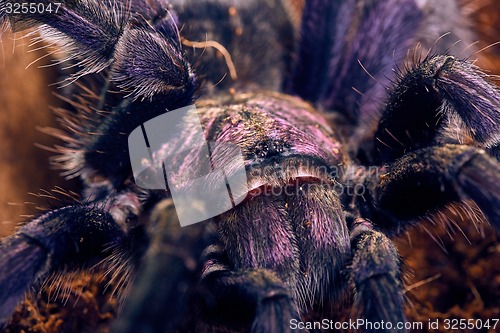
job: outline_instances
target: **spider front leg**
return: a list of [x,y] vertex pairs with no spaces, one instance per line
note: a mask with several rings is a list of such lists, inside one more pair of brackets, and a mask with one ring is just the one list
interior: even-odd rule
[[[319,103],[327,110],[337,110],[353,121],[358,118],[372,117],[378,107],[377,100],[381,99],[386,93],[383,85],[390,79],[389,71],[395,61],[399,63],[404,57],[411,46],[424,14],[415,0],[358,1],[352,0],[312,0],[305,2],[302,20],[301,38],[297,54],[297,62],[295,69],[287,83],[287,90],[307,100]],[[381,56],[391,49],[392,57]],[[376,80],[369,80],[365,72],[370,73]]]
[[488,81],[486,74],[482,73],[479,69],[467,61],[459,60],[451,56],[435,56],[424,60],[401,74],[390,94],[389,99],[375,136],[375,154],[379,163],[391,162],[409,152],[422,148],[442,143],[462,143],[466,135],[470,135],[478,146],[487,150],[499,160],[500,132],[500,91]]
[[37,278],[53,272],[59,268],[74,264],[83,265],[93,261],[98,258],[102,259],[113,244],[118,243],[123,236],[123,232],[110,215],[92,204],[68,206],[46,213],[20,228],[16,234],[1,240],[0,245],[0,296],[0,320],[5,320],[10,316],[14,308],[22,299],[26,291]]
[[[196,285],[198,275],[201,253],[205,246],[205,238],[203,237],[204,225],[199,224],[181,227],[172,199],[165,199],[156,205],[147,224],[147,231],[149,238],[149,246],[143,258],[143,262],[138,271],[138,276],[134,283],[134,287],[128,298],[126,306],[120,315],[114,327],[114,332],[118,333],[159,332],[172,332],[185,323],[178,320],[188,316],[188,300],[192,298],[193,290],[189,286]],[[195,204],[192,209],[196,209]]]
[[[365,323],[363,332],[381,331],[392,332],[401,332],[405,330],[397,327],[405,322],[405,316],[403,311],[404,305],[402,290],[402,285],[399,266],[399,257],[395,246],[384,234],[373,229],[371,223],[366,220],[358,219],[354,224],[350,237],[354,255],[351,267],[351,274],[356,290],[354,309],[361,309]],[[385,329],[377,329],[370,327],[374,323],[385,323]]]
[[253,269],[242,271],[232,271],[216,259],[212,259],[205,268],[205,272],[200,283],[200,291],[205,307],[204,311],[209,321],[214,325],[218,322],[231,323],[237,328],[244,322],[252,322],[250,331],[254,333],[278,333],[291,332],[291,320],[300,318],[292,299],[283,283],[274,272],[264,269]]
[[[390,228],[387,222],[392,220],[398,232],[407,221],[414,220],[453,201],[472,199],[479,206],[490,222],[500,229],[499,215],[500,193],[499,181],[500,167],[498,163],[500,142],[500,91],[488,81],[486,75],[468,61],[459,60],[451,56],[433,56],[407,69],[400,76],[391,92],[374,140],[376,162],[388,164],[387,170],[372,178],[369,186],[373,200],[369,205],[386,217],[380,217],[380,224]],[[449,143],[462,143],[468,139],[470,144],[485,149],[489,154],[473,146],[451,145]]]
[[0,26],[9,26],[14,32],[33,27],[40,33],[44,41],[60,47],[68,56],[60,62],[70,61],[68,67],[76,71],[66,79],[70,83],[86,75],[107,71],[105,82],[97,94],[99,102],[88,108],[78,109],[79,116],[76,121],[68,111],[64,116],[63,123],[73,133],[77,133],[76,138],[72,135],[58,135],[62,139],[70,142],[61,152],[66,155],[59,159],[62,168],[68,170],[68,174],[81,174],[90,178],[96,175],[112,179],[114,184],[123,181],[130,172],[127,138],[129,133],[146,121],[164,113],[192,104],[196,81],[190,65],[184,56],[179,38],[175,13],[168,10],[166,1],[150,1],[142,0],[120,1],[107,0],[69,1],[33,0],[24,2],[29,5],[34,4],[46,8],[50,5],[51,11],[20,12],[9,10],[9,6],[20,2],[12,0],[0,0]]
[[[254,323],[245,328],[257,333],[290,332],[290,320],[299,316],[289,294],[282,281],[271,271],[264,269],[231,272],[223,259],[224,253],[219,245],[214,244],[217,236],[213,225],[198,224],[180,228],[175,208],[171,199],[166,199],[155,206],[147,227],[150,240],[149,248],[144,257],[144,261],[127,304],[115,327],[116,332],[122,333],[143,332],[169,332],[187,325],[193,330],[195,325],[184,322],[179,322],[179,318],[187,318],[198,315],[201,310],[202,321],[211,327],[219,325],[232,325],[239,330],[243,324]],[[190,308],[189,299],[198,299],[202,305],[198,310]],[[204,267],[199,267],[199,262],[205,262]],[[202,279],[198,285],[199,273]],[[190,309],[197,313],[187,313]],[[198,284],[197,288],[188,288]],[[196,204],[191,208],[196,210]]]
[[367,184],[370,194],[362,206],[363,216],[369,216],[377,225],[390,231],[399,232],[409,223],[416,221],[420,218],[441,208],[450,202],[471,199],[475,202],[493,225],[500,231],[500,165],[496,159],[488,155],[485,151],[474,147],[448,144],[448,145],[420,149],[397,160],[386,169],[368,179]]

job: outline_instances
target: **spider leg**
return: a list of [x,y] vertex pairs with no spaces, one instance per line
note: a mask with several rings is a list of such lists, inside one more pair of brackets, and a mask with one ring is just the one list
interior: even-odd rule
[[[489,82],[486,75],[468,61],[459,60],[451,56],[433,56],[412,67],[400,76],[394,88],[390,93],[390,97],[375,135],[375,153],[379,162],[390,162],[406,153],[421,148],[444,142],[452,143],[463,140],[464,133],[468,133],[481,147],[488,150],[499,159],[500,133],[500,91]],[[446,134],[447,121],[455,121],[448,126],[451,133],[458,127],[458,133]],[[452,137],[459,135],[456,139]]]
[[110,215],[92,205],[75,205],[58,209],[44,214],[20,228],[15,235],[0,240],[0,294],[0,321],[8,318],[16,305],[20,302],[28,288],[36,279],[65,265],[74,263],[84,264],[89,262],[93,259],[102,258],[107,252],[110,246],[122,238],[123,232]]
[[[351,233],[351,242],[354,255],[351,267],[354,284],[356,288],[355,309],[362,309],[363,318],[367,321],[374,323],[391,323],[392,327],[386,332],[395,332],[398,323],[405,323],[403,293],[399,265],[399,257],[395,246],[383,233],[373,230],[372,225],[368,221],[359,219],[355,223]],[[379,331],[366,325],[364,332]]]
[[69,125],[70,129],[79,134],[69,155],[76,155],[68,167],[75,169],[91,168],[102,176],[122,181],[131,170],[128,152],[128,134],[146,121],[166,112],[192,104],[197,85],[190,65],[184,57],[178,32],[175,14],[167,9],[166,1],[147,1],[143,0],[123,1],[106,0],[70,1],[31,0],[24,3],[47,6],[51,5],[52,11],[38,11],[19,14],[15,12],[7,14],[8,5],[17,1],[0,0],[0,25],[9,22],[12,30],[19,31],[27,28],[36,27],[45,41],[60,46],[68,54],[69,68],[76,70],[69,78],[69,84],[84,75],[106,71],[107,81],[104,85],[97,110],[83,124]]
[[[203,317],[210,326],[220,324],[239,325],[253,321],[252,332],[290,332],[290,318],[300,318],[295,310],[288,292],[279,278],[270,271],[262,269],[234,272],[230,271],[222,259],[223,253],[210,239],[202,223],[181,228],[172,201],[167,199],[156,206],[151,216],[148,232],[151,239],[149,248],[144,258],[144,264],[139,273],[132,292],[128,299],[127,305],[116,323],[115,330],[120,333],[154,331],[173,331],[178,327],[189,323],[179,322],[179,318],[184,318],[189,308],[188,300],[196,293],[196,297],[201,299]],[[203,273],[197,290],[192,290],[186,286],[197,285],[201,269]],[[207,262],[203,268],[197,266],[201,262]]]
[[205,312],[209,321],[220,320],[226,324],[231,323],[237,325],[243,322],[254,322],[251,326],[251,333],[266,333],[291,332],[290,320],[300,318],[295,305],[282,281],[271,271],[264,269],[254,269],[242,271],[231,271],[214,258],[206,268],[199,287],[205,306]]
[[[457,2],[453,0],[431,1],[401,0],[373,1],[339,0],[335,1],[323,0],[305,1],[300,37],[295,64],[290,75],[286,78],[284,88],[287,93],[296,94],[319,105],[321,109],[340,117],[341,123],[352,125],[356,127],[349,139],[349,147],[363,164],[373,164],[373,137],[385,103],[388,91],[392,81],[396,80],[397,66],[404,66],[405,60],[414,59],[427,52],[458,54],[464,57],[472,56],[472,48],[464,47],[473,45],[474,39],[463,25],[464,19]],[[388,141],[388,145],[398,147],[397,142]],[[413,124],[408,119],[406,124]]]
[[[399,0],[362,2],[353,0],[330,1],[326,0],[312,0],[305,3],[302,20],[301,36],[295,69],[287,83],[287,90],[313,102],[318,102],[324,109],[340,112],[354,123],[365,115],[372,118],[378,112],[379,102],[386,94],[384,85],[388,84],[394,62],[399,63],[405,58],[408,49],[412,46],[423,17],[423,12],[414,0]],[[383,55],[390,51],[390,58]]]
[[370,178],[366,183],[370,194],[362,205],[363,216],[368,217],[378,226],[398,232],[411,222],[416,221],[421,217],[436,210],[453,201],[472,199],[479,207],[491,223],[500,231],[500,167],[496,159],[492,157],[483,150],[468,146],[447,144],[443,146],[424,148],[408,154],[397,160],[386,169]]
[[[378,115],[378,107],[386,94],[385,87],[393,76],[394,64],[400,65],[407,55],[408,50],[418,42],[422,43],[424,49],[432,48],[436,52],[457,52],[455,42],[460,39],[465,47],[474,40],[463,26],[463,19],[455,0],[441,0],[438,5],[432,2],[423,3],[413,0],[363,1],[351,0],[312,0],[305,2],[296,65],[285,87],[291,92],[311,101],[318,102],[327,110],[341,112],[355,123],[359,120],[362,124],[370,118]],[[446,17],[437,24],[429,20],[429,11],[436,15],[430,17]],[[442,39],[446,39],[437,45],[430,45]],[[420,40],[421,36],[426,36],[425,40]]]
[[[148,97],[155,92],[167,89],[173,90],[187,88],[190,79],[188,65],[183,59],[179,41],[175,14],[168,10],[166,1],[147,1],[143,0],[121,1],[108,0],[72,1],[32,0],[22,1],[23,6],[33,4],[39,10],[14,10],[11,6],[21,1],[0,0],[0,23],[8,22],[12,31],[21,31],[35,26],[42,34],[43,38],[52,43],[62,46],[69,56],[68,60],[77,60],[76,67],[81,70],[72,77],[74,79],[90,73],[96,73],[112,65],[113,79],[132,89],[133,98]],[[160,63],[165,67],[159,69],[146,64],[148,60]],[[127,65],[128,56],[133,56],[135,72]],[[145,54],[141,54],[137,45],[143,45],[147,50]],[[148,85],[154,86],[151,91],[146,91]],[[139,82],[141,78],[148,82]]]
[[203,230],[203,224],[197,224],[181,228],[172,200],[168,199],[156,205],[147,227],[147,232],[150,238],[150,245],[144,256],[143,262],[133,286],[132,293],[128,296],[126,306],[114,325],[114,332],[124,333],[151,332],[173,332],[180,324],[179,319],[187,315],[188,300],[192,291],[188,286],[196,284],[198,277],[198,264],[204,245]]

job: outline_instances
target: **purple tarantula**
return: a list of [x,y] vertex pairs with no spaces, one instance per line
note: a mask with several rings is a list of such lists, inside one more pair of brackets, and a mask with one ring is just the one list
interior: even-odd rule
[[[328,318],[346,294],[352,295],[361,317],[373,322],[385,322],[386,331],[406,331],[399,254],[390,239],[426,217],[432,219],[447,203],[474,200],[488,221],[500,229],[500,93],[472,62],[454,57],[473,43],[455,1],[395,0],[306,0],[301,19],[297,21],[287,0],[72,0],[0,1],[0,21],[15,31],[35,27],[46,42],[56,44],[65,51],[68,109],[62,118],[68,133],[60,136],[66,143],[54,160],[69,177],[80,177],[84,186],[82,200],[41,214],[0,242],[0,316],[5,322],[32,283],[62,269],[88,267],[103,261],[137,273],[127,302],[114,328],[115,332],[275,332],[308,331],[294,324],[310,318]],[[203,157],[201,151],[184,154],[194,131],[189,125],[175,141],[147,147],[155,161],[143,164],[144,172],[137,177],[129,155],[128,136],[149,120],[195,103],[205,139],[215,144],[209,154],[214,166],[223,166],[228,178],[235,172],[232,154],[225,149],[227,143],[240,149],[247,180],[245,195],[232,209],[196,225],[180,227],[171,189],[146,189],[135,184],[138,179],[146,183],[164,174],[166,166],[184,172]],[[207,181],[204,191],[211,193],[214,184]]]

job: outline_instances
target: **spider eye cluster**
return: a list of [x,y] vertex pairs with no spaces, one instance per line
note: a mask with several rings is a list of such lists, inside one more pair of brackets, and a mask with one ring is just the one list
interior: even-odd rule
[[264,142],[260,142],[254,147],[255,156],[262,159],[280,155],[290,148],[290,145],[283,139],[279,139],[275,140],[269,139]]

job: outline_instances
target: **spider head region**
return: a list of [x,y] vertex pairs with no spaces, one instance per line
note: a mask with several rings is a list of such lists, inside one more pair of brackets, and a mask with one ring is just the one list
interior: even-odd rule
[[[201,122],[204,127],[207,141],[219,143],[224,142],[234,144],[241,150],[247,174],[249,193],[259,188],[285,188],[298,183],[308,182],[330,184],[341,176],[340,168],[344,167],[346,155],[343,151],[338,137],[321,114],[310,105],[298,98],[272,92],[261,92],[259,93],[240,93],[230,97],[222,96],[213,100],[201,101],[197,106]],[[224,161],[226,154],[223,149],[212,151],[212,158],[219,165],[231,165],[230,160]]]

